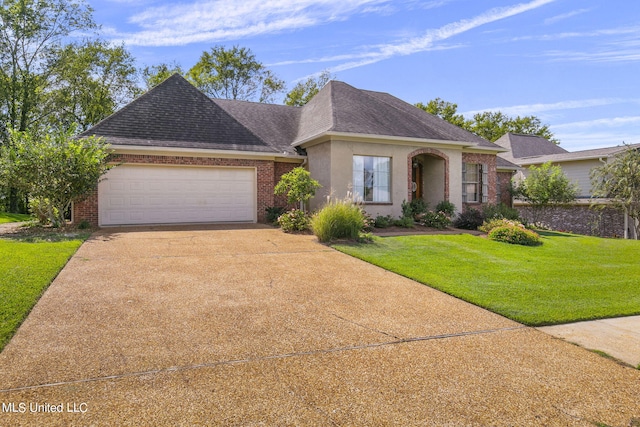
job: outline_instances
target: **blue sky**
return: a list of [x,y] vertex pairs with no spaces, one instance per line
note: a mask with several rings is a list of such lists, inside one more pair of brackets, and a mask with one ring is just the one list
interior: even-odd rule
[[483,110],[499,110],[510,115],[536,115],[549,125],[565,149],[571,151],[640,142],[640,1],[622,0],[211,0],[88,0],[105,38],[117,43],[124,43],[141,66],[177,61],[185,70],[197,62],[202,52],[216,45],[248,47],[291,88],[299,80],[328,69],[340,80],[359,88],[387,92],[410,103],[425,102],[437,97],[458,104],[458,111],[468,116]]

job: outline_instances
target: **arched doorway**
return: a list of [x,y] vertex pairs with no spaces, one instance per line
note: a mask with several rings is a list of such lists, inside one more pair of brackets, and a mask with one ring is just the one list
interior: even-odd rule
[[448,156],[438,150],[430,148],[424,148],[415,151],[409,154],[408,159],[409,166],[408,170],[411,171],[409,178],[409,189],[408,200],[423,199],[433,208],[440,202],[444,200],[449,200],[449,160]]

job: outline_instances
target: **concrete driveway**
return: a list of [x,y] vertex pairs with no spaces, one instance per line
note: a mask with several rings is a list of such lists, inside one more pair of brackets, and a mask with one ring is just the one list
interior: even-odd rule
[[235,228],[111,230],[99,233],[83,245],[47,291],[0,357],[0,425],[473,425],[624,426],[640,424],[640,372],[584,350],[318,244],[312,236],[287,235],[271,228],[251,226]]

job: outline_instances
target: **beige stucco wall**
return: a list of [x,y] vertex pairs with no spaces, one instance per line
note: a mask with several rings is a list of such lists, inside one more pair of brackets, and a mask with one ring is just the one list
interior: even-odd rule
[[365,210],[374,217],[380,215],[402,216],[401,203],[409,198],[408,185],[408,176],[411,172],[408,168],[408,155],[418,149],[432,146],[449,157],[450,177],[449,189],[450,193],[449,200],[456,205],[459,210],[462,206],[461,175],[461,162],[462,157],[461,148],[432,145],[406,145],[360,141],[334,140],[307,147],[309,170],[314,178],[320,182],[323,187],[310,202],[311,210],[319,209],[326,200],[326,196],[330,193],[333,197],[344,198],[351,189],[353,173],[352,164],[354,155],[391,157],[391,204],[365,204]]

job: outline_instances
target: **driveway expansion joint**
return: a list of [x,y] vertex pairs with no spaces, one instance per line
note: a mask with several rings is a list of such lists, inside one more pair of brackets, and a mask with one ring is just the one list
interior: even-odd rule
[[533,328],[523,325],[484,330],[462,332],[420,337],[401,338],[393,341],[365,344],[326,349],[322,349],[241,359],[229,360],[183,366],[178,366],[106,376],[64,381],[3,389],[0,389],[0,393],[6,393],[70,385],[113,380],[159,374],[181,372],[193,370],[213,368],[220,366],[226,366],[237,365],[305,356],[310,356],[376,348],[419,342],[498,333]]

